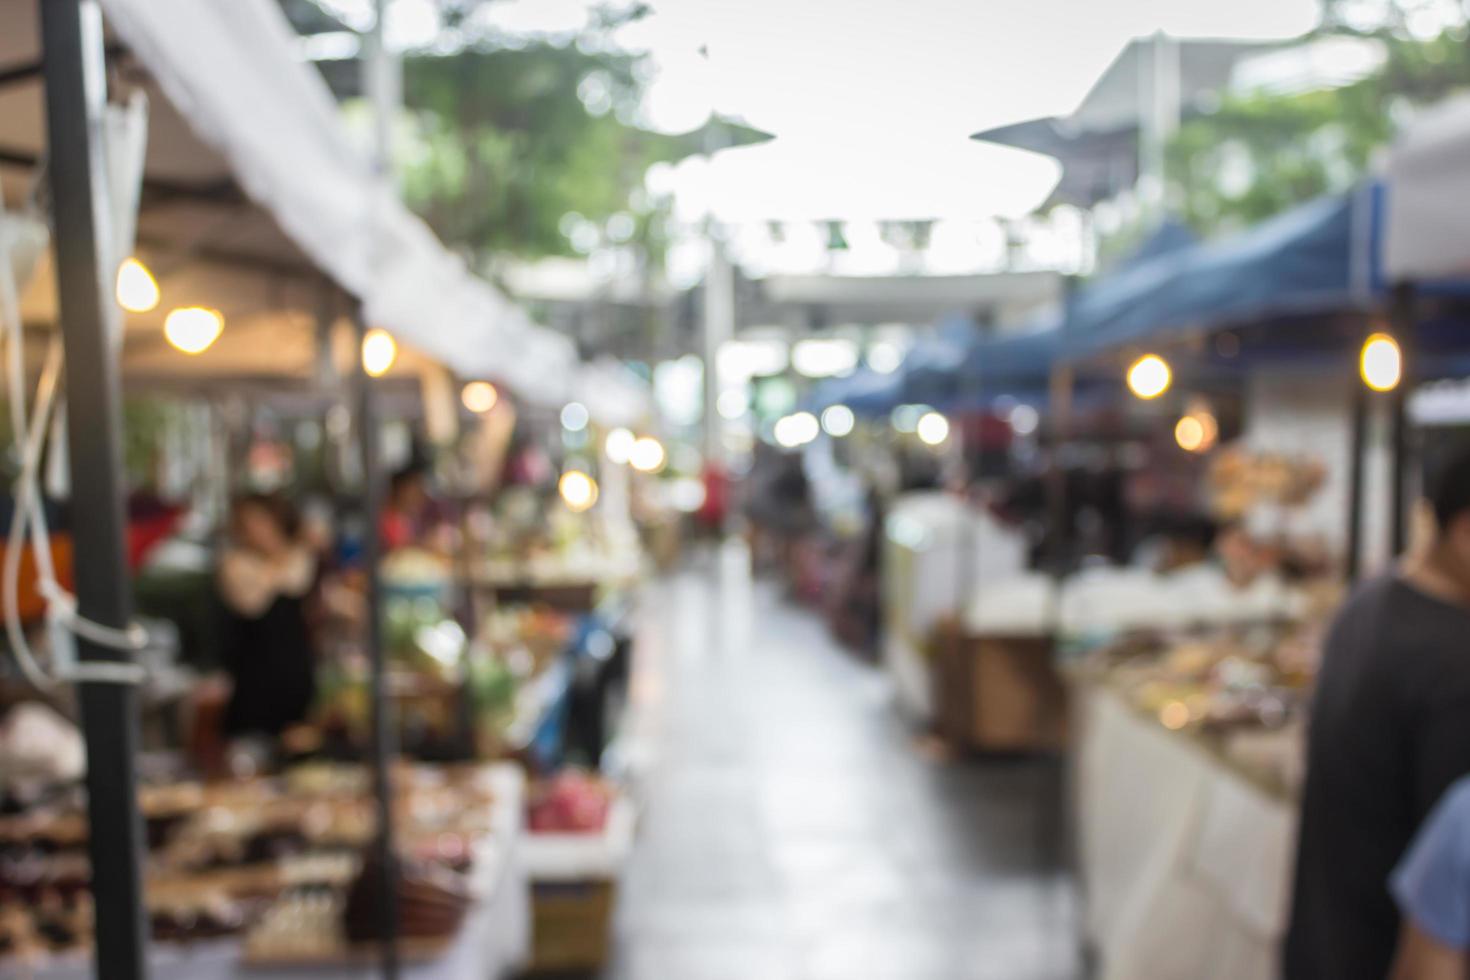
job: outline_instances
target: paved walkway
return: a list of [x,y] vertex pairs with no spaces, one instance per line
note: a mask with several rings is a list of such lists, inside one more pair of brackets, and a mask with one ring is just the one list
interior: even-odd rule
[[634,754],[642,757],[644,813],[639,844],[622,883],[613,980],[1075,980],[1072,890],[1058,866],[1056,765],[1022,760],[944,763],[923,753],[890,706],[882,675],[836,647],[817,616],[782,599],[773,587],[750,582],[743,552],[732,547],[697,570],[655,586],[645,603],[634,683]]

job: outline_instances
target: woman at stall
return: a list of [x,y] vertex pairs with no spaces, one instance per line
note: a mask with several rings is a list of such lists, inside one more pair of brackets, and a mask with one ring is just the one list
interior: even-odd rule
[[237,499],[231,509],[227,541],[219,560],[218,585],[225,610],[224,663],[233,680],[233,690],[225,718],[225,732],[231,736],[252,735],[278,736],[289,727],[304,721],[315,695],[315,656],[305,605],[316,581],[316,562],[309,547],[298,537],[296,515],[286,502],[265,494],[250,494]]

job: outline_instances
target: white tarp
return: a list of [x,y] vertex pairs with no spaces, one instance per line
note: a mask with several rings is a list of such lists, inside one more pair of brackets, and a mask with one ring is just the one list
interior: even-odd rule
[[1390,281],[1458,277],[1470,273],[1470,95],[1452,99],[1423,114],[1409,127],[1390,153],[1387,169],[1387,197],[1384,266]]
[[101,0],[110,25],[139,58],[198,136],[227,159],[242,190],[273,216],[287,236],[339,284],[364,302],[368,319],[464,376],[498,378],[532,401],[555,405],[576,369],[576,352],[568,340],[532,323],[496,289],[471,274],[373,174],[367,161],[351,144],[324,82],[312,67],[295,57],[295,37],[279,8],[268,0]]

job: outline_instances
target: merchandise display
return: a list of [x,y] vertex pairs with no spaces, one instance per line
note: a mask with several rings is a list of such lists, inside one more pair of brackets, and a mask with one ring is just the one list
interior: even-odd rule
[[[370,892],[376,879],[363,856],[376,827],[366,771],[355,766],[311,762],[278,775],[205,782],[181,780],[149,784],[141,793],[149,839],[146,888],[152,937],[163,946],[230,939],[245,963],[277,965],[346,962],[366,954],[354,947],[380,938]],[[493,888],[525,888],[507,877],[507,859],[518,847],[523,778],[509,766],[435,767],[403,764],[395,768],[395,835],[401,856],[399,928],[419,959],[443,952],[457,941],[462,924],[478,903],[494,903]],[[63,969],[87,948],[91,917],[84,821],[73,789],[55,786],[0,823],[0,926],[5,954],[46,976],[50,968]]]

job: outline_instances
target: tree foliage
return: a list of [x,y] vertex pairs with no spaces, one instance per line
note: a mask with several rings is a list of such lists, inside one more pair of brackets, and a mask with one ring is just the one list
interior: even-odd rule
[[[451,54],[420,54],[404,62],[405,105],[418,116],[417,151],[401,163],[407,199],[446,241],[480,257],[506,255],[537,257],[585,252],[588,229],[615,242],[637,245],[656,260],[662,251],[664,204],[643,193],[644,173],[656,162],[673,161],[709,148],[710,127],[677,137],[648,131],[634,123],[641,94],[642,59],[601,45],[542,38],[477,44]],[[715,120],[717,146],[749,142],[764,136],[739,125]]]
[[1470,86],[1470,48],[1462,30],[1449,30],[1430,40],[1415,39],[1404,28],[1400,4],[1372,30],[1350,28],[1343,4],[1329,4],[1322,34],[1372,38],[1383,46],[1384,63],[1365,78],[1342,87],[1294,94],[1263,92],[1225,96],[1216,110],[1184,121],[1168,148],[1169,201],[1174,212],[1202,233],[1251,224],[1323,194],[1344,190],[1368,173],[1375,156],[1391,142],[1398,128],[1413,110]]

